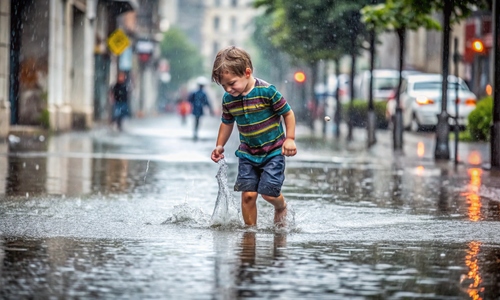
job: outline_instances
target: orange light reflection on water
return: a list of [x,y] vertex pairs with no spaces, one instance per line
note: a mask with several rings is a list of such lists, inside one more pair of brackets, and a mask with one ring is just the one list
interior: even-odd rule
[[423,142],[418,142],[417,147],[417,154],[419,158],[423,157],[425,153],[425,147]]
[[473,165],[477,165],[481,164],[482,160],[480,153],[477,151],[473,151],[469,154],[468,159],[469,164]]
[[425,170],[425,168],[424,167],[420,165],[421,166],[417,166],[416,170],[416,174],[419,176],[422,176],[424,174]]
[[479,190],[481,185],[481,180],[482,170],[479,168],[472,168],[467,171],[470,177],[470,183],[468,184],[466,193],[465,193],[467,201],[469,205],[468,210],[468,214],[469,220],[476,222],[481,219],[481,199],[479,194]]
[[466,279],[471,282],[470,283],[467,288],[467,292],[470,298],[471,299],[480,300],[483,298],[478,294],[484,290],[478,287],[481,284],[482,280],[479,268],[478,260],[478,256],[480,249],[481,243],[479,242],[473,241],[468,244],[469,248],[465,257],[465,263],[469,270],[467,276],[463,276],[462,281]]

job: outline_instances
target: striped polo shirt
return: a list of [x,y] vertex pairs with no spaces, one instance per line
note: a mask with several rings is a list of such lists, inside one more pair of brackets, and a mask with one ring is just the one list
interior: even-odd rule
[[227,93],[224,94],[222,104],[222,123],[231,124],[236,121],[238,127],[240,140],[240,145],[238,149],[235,153],[237,157],[244,158],[258,164],[266,161],[270,158],[277,155],[281,155],[281,151],[282,145],[285,139],[284,129],[281,123],[281,115],[287,113],[291,108],[278,90],[272,85],[262,80],[256,78],[255,86],[247,95],[243,96],[234,97]]

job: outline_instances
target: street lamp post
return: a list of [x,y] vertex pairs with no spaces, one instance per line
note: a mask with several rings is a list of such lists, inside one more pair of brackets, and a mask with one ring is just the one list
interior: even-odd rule
[[459,84],[458,79],[459,75],[458,68],[458,64],[461,58],[461,57],[458,51],[458,38],[454,37],[454,49],[453,58],[455,75],[457,82],[456,80],[455,87],[455,125],[454,129],[455,137],[454,162],[456,166],[458,163],[458,149],[459,129],[459,125],[458,120],[459,120],[458,116],[459,112],[458,105],[459,107],[459,94],[458,96]]
[[493,62],[494,62],[493,87],[493,124],[490,131],[491,137],[491,169],[500,169],[500,5],[499,0],[493,0],[493,52],[494,57]]

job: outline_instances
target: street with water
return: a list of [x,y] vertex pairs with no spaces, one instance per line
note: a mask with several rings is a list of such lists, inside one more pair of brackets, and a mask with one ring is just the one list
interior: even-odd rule
[[[286,228],[273,228],[273,207],[260,198],[257,228],[245,228],[239,215],[239,194],[231,189],[238,169],[234,153],[239,141],[235,130],[226,148],[227,169],[209,159],[215,144],[219,121],[217,117],[204,116],[198,140],[192,140],[192,119],[185,124],[173,113],[150,118],[126,120],[122,133],[104,125],[85,132],[76,131],[52,135],[42,133],[12,134],[7,141],[0,143],[0,299],[243,299],[252,298],[303,299],[500,299],[500,174],[483,167],[489,162],[489,145],[484,143],[459,143],[458,162],[434,160],[434,132],[404,133],[404,154],[396,155],[392,149],[390,129],[377,131],[377,144],[367,150],[365,129],[355,128],[352,142],[332,137],[330,121],[326,138],[300,124],[297,129],[298,155],[287,159],[286,178],[283,191],[289,205]],[[228,187],[229,196],[219,191]],[[453,159],[453,140],[449,140]]]

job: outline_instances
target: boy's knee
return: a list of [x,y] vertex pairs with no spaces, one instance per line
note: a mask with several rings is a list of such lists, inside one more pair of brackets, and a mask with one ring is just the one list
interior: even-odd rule
[[257,192],[244,192],[242,195],[242,201],[244,204],[248,204],[255,203],[258,195]]
[[273,196],[269,195],[261,194],[262,198],[267,201],[270,202],[278,200],[279,196]]

